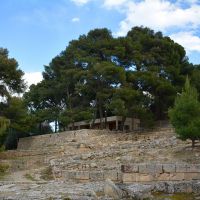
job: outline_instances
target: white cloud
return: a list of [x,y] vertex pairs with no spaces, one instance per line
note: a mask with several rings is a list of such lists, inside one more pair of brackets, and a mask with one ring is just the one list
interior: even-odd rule
[[196,36],[193,32],[179,32],[174,34],[173,34],[170,36],[172,39],[186,48],[187,52],[195,51],[200,52],[200,37]]
[[129,1],[127,0],[104,0],[104,6],[109,9],[114,7],[118,7],[125,4],[125,3]]
[[134,26],[147,26],[156,30],[165,31],[172,27],[179,28],[194,28],[200,26],[200,5],[194,4],[187,8],[183,8],[179,7],[176,3],[172,3],[167,0],[146,0],[138,2],[134,2],[129,0],[129,1],[125,6],[125,15],[126,15],[125,19],[120,22],[120,28],[116,35],[125,35],[130,28]]
[[28,88],[31,84],[37,84],[38,83],[43,79],[42,74],[41,72],[31,72],[29,73],[25,73],[23,78],[27,84]]
[[80,20],[80,18],[76,17],[74,17],[74,19],[73,17],[71,21],[74,22],[79,22]]
[[[185,47],[188,52],[196,51],[200,52],[200,37],[196,33],[200,28],[200,7],[199,0],[178,0],[174,1],[166,0],[102,0],[104,6],[108,9],[115,9],[125,15],[124,19],[119,23],[119,28],[115,35],[118,36],[124,36],[132,27],[137,26],[145,26],[150,28],[156,31],[161,31],[168,35],[170,33],[172,38],[178,43]],[[176,33],[173,33],[173,30],[176,30]]]
[[92,0],[70,0],[73,2],[77,5],[80,6],[86,4],[90,1]]

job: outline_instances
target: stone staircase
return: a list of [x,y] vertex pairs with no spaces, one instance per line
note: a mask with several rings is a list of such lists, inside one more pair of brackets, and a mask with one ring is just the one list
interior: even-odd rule
[[[148,188],[158,188],[157,183],[168,182],[173,182],[174,185],[184,182],[196,181],[200,180],[200,150],[191,151],[189,141],[184,142],[177,139],[172,128],[164,128],[151,131],[128,133],[113,132],[105,130],[86,130],[68,131],[55,134],[51,134],[20,139],[17,151],[8,151],[0,153],[0,164],[6,164],[10,166],[9,171],[10,174],[3,179],[0,183],[8,185],[15,183],[19,183],[22,191],[26,188],[26,184],[36,184],[38,188],[42,184],[48,191],[54,184],[42,178],[44,169],[49,169],[53,176],[52,180],[55,184],[55,188],[59,189],[53,193],[59,194],[59,191],[65,193],[63,188],[58,187],[61,183],[68,189],[67,194],[74,199],[79,192],[77,199],[100,199],[103,192],[103,186],[108,179],[119,185],[123,188],[127,185],[140,183],[145,184],[152,184]],[[188,192],[194,191],[196,184],[191,183],[185,190],[185,186],[181,186],[182,190]],[[91,193],[88,187],[94,187]],[[35,194],[34,198],[37,199],[37,194],[30,190]],[[93,198],[95,192],[98,197]],[[1,196],[1,186],[0,184],[0,198]],[[166,184],[164,188],[169,188]],[[97,188],[102,188],[99,192]],[[47,200],[47,195],[43,198]],[[67,186],[69,182],[71,187]],[[74,191],[69,190],[73,188]]]

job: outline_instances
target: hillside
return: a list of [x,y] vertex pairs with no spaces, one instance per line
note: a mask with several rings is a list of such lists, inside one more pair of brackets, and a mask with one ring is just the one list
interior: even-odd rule
[[[149,197],[160,199],[159,195],[152,196],[153,192],[194,192],[196,196],[200,190],[200,147],[198,142],[196,148],[192,150],[190,141],[182,141],[177,138],[172,128],[163,128],[152,132],[134,133],[128,133],[112,132],[104,130],[83,130],[64,132],[55,134],[38,136],[20,139],[17,151],[8,151],[0,153],[0,175],[1,179],[0,184],[0,199],[64,199],[129,199],[136,198],[141,199],[146,195]],[[190,195],[191,199],[197,198]]]

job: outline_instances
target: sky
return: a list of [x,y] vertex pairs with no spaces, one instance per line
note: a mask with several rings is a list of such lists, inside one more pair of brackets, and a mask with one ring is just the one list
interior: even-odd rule
[[65,49],[71,39],[77,39],[80,35],[85,34],[92,29],[105,27],[111,30],[114,37],[123,36],[134,26],[143,26],[148,27],[156,31],[162,31],[164,35],[169,36],[176,42],[180,44],[185,48],[190,61],[195,64],[200,64],[200,0],[0,0],[0,47],[8,48],[10,57],[14,57],[19,62],[19,68],[26,72],[24,77],[28,84],[36,83],[42,79],[41,73],[44,69],[44,65],[48,65],[55,56]]

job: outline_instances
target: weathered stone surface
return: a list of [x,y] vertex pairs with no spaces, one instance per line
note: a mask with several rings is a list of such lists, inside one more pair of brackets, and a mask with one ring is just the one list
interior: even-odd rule
[[[115,133],[104,130],[88,130],[72,131],[63,133],[34,137],[20,141],[19,148],[21,150],[0,154],[0,160],[3,156],[3,163],[7,163],[11,166],[10,171],[14,173],[9,176],[4,180],[19,180],[20,184],[18,186],[10,184],[8,187],[1,187],[3,194],[10,194],[10,199],[14,198],[23,199],[63,199],[68,196],[72,199],[96,199],[100,200],[104,199],[104,187],[99,185],[108,178],[114,182],[117,187],[124,187],[131,184],[138,183],[138,187],[143,188],[144,185],[151,185],[150,190],[139,193],[137,197],[148,197],[149,192],[156,190],[155,182],[159,186],[159,190],[171,192],[182,191],[190,192],[199,190],[200,186],[194,183],[200,181],[200,168],[199,153],[186,148],[187,142],[182,142],[175,137],[173,131],[167,129],[162,131],[142,133]],[[29,182],[35,182],[41,180],[41,170],[36,174],[33,169],[38,167],[45,168],[49,166],[52,168],[54,177],[59,182],[45,183],[33,185]],[[21,194],[15,198],[11,191],[15,191],[16,195]],[[20,189],[22,181],[28,181],[29,183],[25,183]],[[6,161],[8,154],[12,159]],[[111,197],[105,197],[106,200],[114,199]],[[21,198],[23,191],[25,191],[25,196]],[[27,174],[30,180],[23,176]],[[67,193],[63,193],[64,189],[65,186]],[[35,186],[35,191],[30,188]],[[193,164],[187,163],[187,159]],[[19,155],[19,159],[14,158]],[[67,183],[62,183],[63,179]],[[0,190],[0,200],[2,198]],[[42,191],[41,197],[38,195]],[[176,156],[179,156],[177,160]]]
[[129,173],[123,173],[122,178],[123,183],[132,183],[137,181],[137,173],[131,173],[133,174]]
[[123,194],[122,190],[117,187],[110,179],[107,179],[105,182],[104,188],[104,192],[105,196],[112,197],[112,198],[117,200],[121,200],[123,196]]
[[136,181],[139,182],[149,182],[154,181],[155,177],[154,179],[153,175],[149,174],[137,174],[137,178]]
[[184,173],[184,179],[187,180],[200,180],[200,173]]
[[162,165],[163,167],[163,172],[165,173],[169,173],[167,172],[171,173],[175,173],[176,171],[176,165],[174,164],[164,164]]
[[110,171],[105,171],[104,174],[104,179],[109,179],[116,182],[119,181],[118,176],[118,172],[116,171],[108,170]]
[[138,164],[133,164],[135,165],[121,165],[121,171],[125,173],[135,173],[139,172],[139,169]]
[[170,173],[169,180],[172,181],[183,181],[184,179],[184,173],[182,172],[178,173]]
[[159,174],[163,173],[163,171],[162,164],[152,164],[150,163],[146,165],[146,173],[156,174],[157,173],[161,173]]
[[150,197],[151,197],[151,192],[154,188],[154,185],[141,184],[137,184],[137,183],[135,184],[128,185],[123,186],[123,189],[128,195],[129,196],[134,199],[144,199]]
[[75,179],[82,180],[89,180],[89,172],[85,171],[78,171],[80,172],[76,172],[76,174]]
[[91,180],[92,181],[100,181],[104,180],[104,173],[101,171],[92,171],[94,172],[90,172],[89,177]]
[[159,181],[169,181],[170,179],[170,173],[164,173],[162,174],[158,174],[156,179]]
[[190,165],[186,164],[176,164],[176,172],[180,173],[183,172],[187,172],[187,171],[190,167]]

